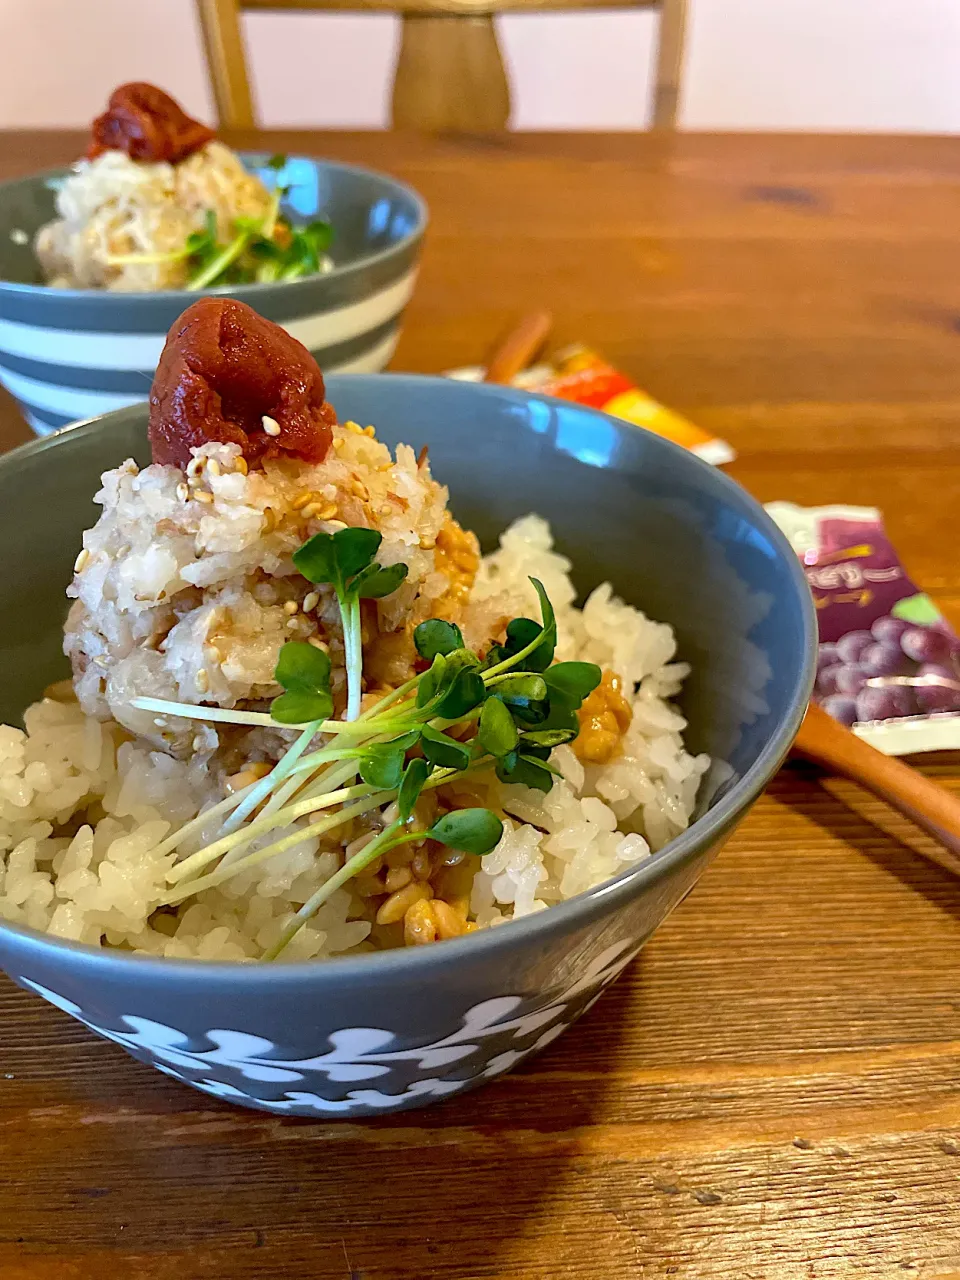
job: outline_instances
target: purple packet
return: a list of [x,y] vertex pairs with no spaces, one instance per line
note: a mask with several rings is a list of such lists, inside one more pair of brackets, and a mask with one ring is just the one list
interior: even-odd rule
[[886,535],[878,509],[842,506],[807,508],[777,502],[766,508],[801,558],[817,611],[819,630],[818,672],[813,698],[832,716],[886,754],[898,755],[931,750],[960,748],[960,640],[930,598],[910,579]]

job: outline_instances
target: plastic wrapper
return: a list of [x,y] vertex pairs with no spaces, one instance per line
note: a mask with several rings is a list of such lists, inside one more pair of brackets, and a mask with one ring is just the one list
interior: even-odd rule
[[[559,351],[549,361],[530,367],[515,378],[513,386],[568,400],[601,410],[645,428],[686,448],[713,465],[721,465],[733,460],[737,454],[727,442],[712,435],[652,398],[590,348],[579,344]],[[481,380],[484,370],[477,368],[454,370],[449,376],[471,380]]]
[[896,755],[960,747],[960,640],[931,599],[911,580],[886,534],[880,512],[873,508],[838,506],[803,508],[787,503],[771,503],[766,510],[786,534],[803,563],[817,611],[819,631],[818,674],[813,698],[832,716],[886,754]]

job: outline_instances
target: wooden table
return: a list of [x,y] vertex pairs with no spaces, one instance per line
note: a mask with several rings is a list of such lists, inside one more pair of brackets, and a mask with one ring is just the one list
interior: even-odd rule
[[[779,776],[695,892],[657,934],[638,962],[576,1029],[515,1074],[459,1101],[373,1123],[307,1123],[242,1112],[176,1085],[7,983],[0,987],[0,1274],[5,1280],[299,1276],[306,1280],[647,1280],[786,1280],[960,1275],[960,884],[910,851],[915,834],[852,791],[793,764]],[[476,359],[501,327],[526,306],[550,306],[562,338],[591,341],[659,397],[730,439],[741,455],[730,471],[760,499],[877,504],[912,571],[960,625],[960,565],[954,548],[960,476],[960,139],[526,136],[452,141],[328,135],[271,138],[269,149],[297,147],[389,169],[420,188],[433,209],[429,246],[395,367],[433,372]],[[12,176],[77,154],[78,137],[10,135],[0,140],[0,176]],[[2,405],[0,440],[7,447],[28,436],[11,405]],[[956,788],[960,763],[941,757],[925,767]]]

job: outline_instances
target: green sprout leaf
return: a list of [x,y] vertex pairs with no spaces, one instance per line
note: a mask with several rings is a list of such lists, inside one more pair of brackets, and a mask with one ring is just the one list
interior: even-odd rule
[[416,706],[422,708],[432,701],[445,677],[447,664],[444,655],[438,653],[434,658],[431,666],[421,677],[417,687]]
[[332,534],[317,533],[293,553],[293,563],[302,576],[316,584],[324,584],[337,585],[340,579],[337,557]]
[[504,783],[519,784],[548,793],[552,788],[556,771],[551,768],[545,760],[540,759],[530,751],[513,753],[497,763],[496,772],[499,779]]
[[418,625],[414,632],[414,641],[417,651],[422,658],[431,662],[437,654],[446,655],[464,647],[463,637],[459,627],[452,623],[439,619],[430,619]]
[[275,153],[266,161],[266,167],[277,173],[284,168],[288,162],[288,158],[286,154],[279,153]]
[[478,729],[478,738],[484,749],[498,759],[517,749],[519,735],[516,725],[507,707],[496,697],[490,697],[483,703]]
[[420,741],[425,756],[430,763],[439,768],[467,769],[471,756],[470,749],[463,743],[433,728],[429,725],[425,725],[422,730]]
[[454,810],[440,818],[427,833],[429,837],[446,846],[460,851],[478,855],[486,854],[496,847],[502,837],[503,825],[500,819],[489,810],[481,808]]
[[395,592],[407,576],[408,567],[405,563],[399,562],[389,566],[371,565],[357,575],[351,584],[351,591],[355,591],[359,599],[380,599]]
[[368,749],[360,763],[359,772],[364,782],[378,789],[394,790],[400,787],[403,777],[405,762],[405,753],[403,749],[397,750],[392,743],[381,746],[375,746]]
[[601,670],[596,664],[581,662],[564,662],[553,665],[544,672],[544,679],[549,690],[552,704],[558,699],[575,710],[581,706],[583,700],[599,685],[601,678]]
[[333,712],[333,701],[330,689],[330,659],[327,653],[306,643],[291,641],[281,647],[275,671],[275,680],[287,691],[273,700],[270,716],[280,724],[300,724],[328,718]]
[[435,714],[448,720],[458,720],[481,703],[486,693],[486,688],[480,675],[476,669],[470,666],[463,666],[456,674],[449,687],[441,691],[437,699]]
[[544,702],[547,697],[548,687],[544,678],[540,675],[523,673],[511,673],[496,682],[494,689],[495,695],[509,705],[527,706],[532,703]]
[[344,583],[370,565],[382,541],[382,536],[379,531],[363,528],[345,528],[332,535],[338,568]]
[[398,793],[397,799],[399,819],[404,822],[408,820],[412,813],[417,800],[429,774],[430,767],[426,759],[418,757],[409,761],[404,770]]
[[571,741],[577,737],[578,727],[560,728],[540,729],[524,732],[521,739],[521,744],[526,751],[531,747],[551,748]]

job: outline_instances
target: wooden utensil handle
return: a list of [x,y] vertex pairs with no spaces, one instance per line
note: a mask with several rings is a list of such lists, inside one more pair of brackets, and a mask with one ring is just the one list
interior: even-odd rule
[[884,755],[831,718],[816,704],[811,703],[794,745],[795,750],[834,772],[847,776],[902,813],[944,846],[943,850],[931,855],[942,866],[960,876],[960,799],[898,759]]
[[552,317],[547,311],[538,311],[524,316],[498,343],[488,362],[484,382],[506,385],[531,362],[545,342],[552,326]]

